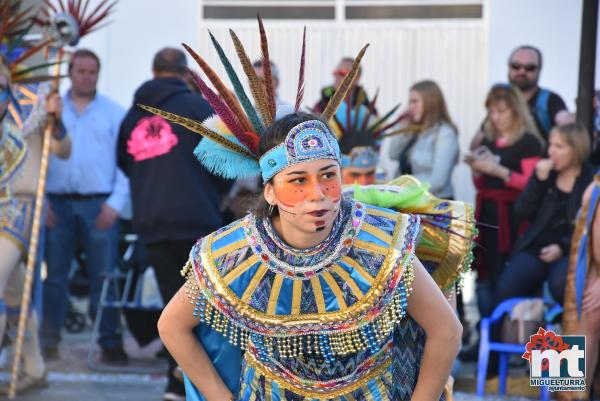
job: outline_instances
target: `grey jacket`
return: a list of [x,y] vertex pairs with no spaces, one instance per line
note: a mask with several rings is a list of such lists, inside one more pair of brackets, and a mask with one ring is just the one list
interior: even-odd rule
[[[416,141],[408,152],[409,159],[413,176],[430,185],[429,191],[434,195],[441,198],[455,197],[451,180],[454,167],[458,161],[459,151],[459,145],[456,131],[448,123],[441,123],[417,135]],[[385,171],[386,180],[390,180],[401,174],[398,170],[400,153],[410,142],[411,134],[394,136],[386,139],[382,145],[380,157],[381,161],[381,168]]]

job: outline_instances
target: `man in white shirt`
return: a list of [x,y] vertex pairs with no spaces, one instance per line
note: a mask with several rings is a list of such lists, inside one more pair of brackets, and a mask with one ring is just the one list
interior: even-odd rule
[[[73,54],[69,66],[69,77],[72,84],[71,88],[63,97],[64,108],[62,119],[72,139],[72,153],[68,161],[51,157],[49,166],[47,188],[49,203],[47,226],[46,260],[48,268],[48,276],[44,283],[44,319],[41,336],[47,358],[57,358],[60,335],[68,310],[68,275],[77,245],[81,245],[86,256],[86,265],[90,280],[90,314],[95,317],[102,286],[103,273],[111,271],[117,262],[118,238],[118,218],[129,198],[129,185],[126,176],[117,168],[116,147],[120,123],[125,112],[122,107],[96,91],[101,60],[91,51],[80,49]],[[123,349],[119,323],[118,309],[106,308],[103,313],[100,328],[99,344],[102,349],[102,362],[115,364],[125,364],[129,361]]]

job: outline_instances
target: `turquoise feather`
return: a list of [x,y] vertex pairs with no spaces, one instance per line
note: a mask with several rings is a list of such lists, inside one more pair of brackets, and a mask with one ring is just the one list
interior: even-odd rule
[[249,119],[257,134],[263,135],[265,131],[265,127],[260,119],[256,110],[246,94],[242,84],[221,46],[209,30],[209,34],[212,42],[227,73],[235,91],[236,95]]
[[348,133],[348,127],[354,126],[355,123],[358,127],[363,124],[364,119],[368,117],[367,108],[362,106],[355,108],[350,108],[350,124],[347,120],[347,111],[348,107],[347,102],[342,102],[336,112],[335,116],[338,121],[341,128],[343,132]]
[[[210,172],[216,175],[229,179],[233,179],[242,178],[260,175],[260,167],[257,161],[241,154],[234,152],[207,138],[203,138],[194,150],[194,154],[203,166]],[[234,142],[238,141],[234,138]]]

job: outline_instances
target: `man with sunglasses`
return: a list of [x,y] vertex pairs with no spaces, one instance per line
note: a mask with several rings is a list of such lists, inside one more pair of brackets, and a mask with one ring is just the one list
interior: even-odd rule
[[515,49],[511,54],[509,61],[509,82],[520,89],[527,100],[538,129],[544,138],[548,139],[548,134],[552,127],[559,124],[568,112],[564,101],[559,95],[547,89],[539,87],[538,83],[542,66],[542,55],[539,49],[535,47],[527,45],[523,45]]
[[[520,89],[529,104],[530,110],[540,134],[547,141],[550,130],[556,125],[560,125],[568,122],[570,115],[562,98],[557,94],[545,88],[541,88],[538,84],[542,66],[542,53],[538,48],[528,45],[523,45],[516,48],[511,54],[508,61],[509,72],[508,77],[509,83]],[[483,131],[479,130],[471,142],[471,150],[478,148],[483,140]]]
[[[334,84],[321,89],[321,98],[317,104],[313,108],[314,111],[319,113],[323,111],[331,98],[341,83],[344,77],[349,73],[352,68],[354,58],[348,57],[342,58],[333,72]],[[351,95],[351,104],[354,106],[358,102],[368,107],[368,98],[364,89],[358,84],[361,76],[361,69],[359,66],[358,75],[353,85],[348,93]]]

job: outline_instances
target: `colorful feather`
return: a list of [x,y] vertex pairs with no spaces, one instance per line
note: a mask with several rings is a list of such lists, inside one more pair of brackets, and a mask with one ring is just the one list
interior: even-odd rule
[[246,75],[247,76],[249,85],[257,108],[262,118],[263,124],[268,127],[272,122],[272,117],[270,114],[265,93],[265,89],[261,80],[257,75],[251,62],[241,42],[233,30],[230,30],[230,34],[234,44],[238,57]]
[[273,119],[275,118],[276,112],[275,94],[273,85],[272,76],[271,65],[269,55],[267,36],[264,27],[261,17],[257,13],[258,24],[259,22],[260,40],[262,56],[262,63],[264,75],[264,81],[267,99],[267,104],[268,104],[270,113]]
[[373,135],[377,137],[381,136],[382,133],[386,132],[386,131],[399,123],[410,115],[410,114],[409,110],[405,112],[400,114],[397,118],[393,120],[389,123],[375,130],[374,129]]
[[367,115],[363,121],[361,127],[361,131],[365,131],[369,120],[370,120],[372,115],[376,114],[375,110],[375,105],[377,101],[379,94],[379,88],[377,88],[376,92],[373,98],[368,104],[368,111]]
[[[6,61],[11,75],[11,82],[16,83],[39,82],[51,79],[53,77],[43,76],[30,77],[29,74],[36,70],[49,67],[49,63],[41,64],[32,63],[31,58],[41,50],[48,46],[52,41],[48,39],[41,39],[31,43],[26,37],[36,23],[36,16],[38,12],[34,6],[24,7],[22,0],[0,0],[0,42],[2,45],[0,49],[1,54]],[[26,62],[29,62],[27,67],[21,65]],[[14,107],[19,107],[15,103]]]
[[50,12],[51,10],[55,14],[66,13],[72,16],[75,20],[79,28],[79,38],[83,37],[94,31],[100,29],[107,23],[101,24],[113,10],[117,2],[116,0],[109,2],[109,0],[101,0],[95,8],[88,14],[87,10],[91,0],[44,0],[46,10],[43,11],[43,16],[36,21],[42,26],[49,26],[54,17]]
[[29,48],[18,57],[9,64],[11,64],[11,68],[20,64],[27,59],[50,44],[53,40],[46,40]]
[[360,112],[363,107],[363,104],[366,98],[366,95],[363,89],[358,92],[354,107],[354,117],[351,130],[355,132],[358,128],[359,123],[360,119]]
[[369,45],[367,43],[358,54],[353,63],[351,70],[344,78],[332,97],[329,101],[325,109],[321,115],[326,121],[330,120],[343,100],[345,99],[350,89],[358,76],[358,70],[362,59]]
[[299,112],[303,98],[305,85],[304,86],[305,78],[305,67],[306,45],[306,25],[303,31],[303,38],[301,54],[299,74],[297,94],[296,99],[294,111]]
[[212,173],[228,179],[234,179],[255,176],[259,175],[261,170],[257,160],[248,158],[242,154],[234,152],[218,143],[211,140],[205,139],[199,143],[193,153],[196,157],[206,169]]
[[24,75],[27,75],[31,73],[40,69],[46,69],[52,67],[53,67],[59,64],[63,64],[63,62],[52,62],[48,63],[45,63],[38,65],[33,66],[28,68],[18,69],[13,72],[13,78],[16,77],[20,77]]
[[384,115],[376,120],[373,124],[368,127],[368,131],[373,132],[379,127],[395,113],[400,106],[400,104],[398,104],[389,111]]
[[409,133],[413,134],[419,132],[423,129],[423,125],[416,125],[412,124],[410,125],[391,132],[387,132],[384,134],[380,135],[381,138],[385,138],[401,134],[405,134]]
[[252,141],[244,132],[238,120],[221,98],[209,88],[199,75],[189,69],[188,70],[194,82],[202,94],[225,125],[238,140],[254,153],[257,153],[257,141]]
[[252,125],[244,113],[238,101],[227,88],[213,69],[199,55],[186,44],[182,42],[182,45],[197,63],[203,71],[218,93],[238,119],[245,132],[253,131]]
[[234,152],[245,155],[245,156],[256,160],[256,156],[244,146],[208,128],[198,121],[187,118],[152,107],[140,104],[137,106],[149,112],[162,117],[169,121],[180,125],[213,141],[218,143]]
[[209,31],[210,38],[228,75],[238,99],[246,113],[253,127],[253,131],[261,135],[265,132],[265,128],[254,107],[246,94],[242,84],[239,79],[234,69],[221,46],[212,33]]

